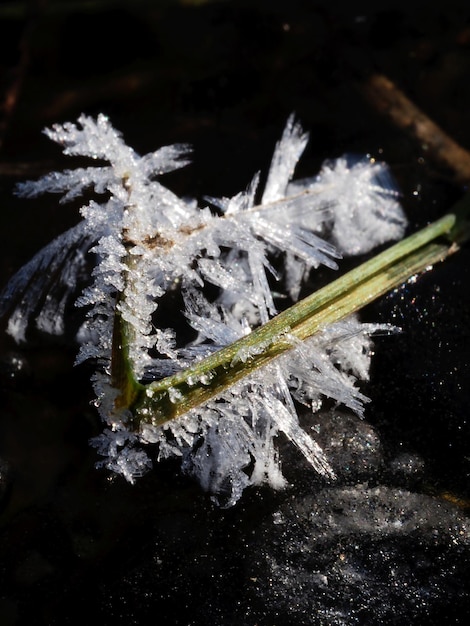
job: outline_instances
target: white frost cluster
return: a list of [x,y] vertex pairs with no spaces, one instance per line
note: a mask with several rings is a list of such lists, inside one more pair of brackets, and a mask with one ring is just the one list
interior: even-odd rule
[[[206,198],[206,206],[200,207],[196,201],[180,198],[158,182],[160,176],[188,163],[189,146],[172,145],[141,157],[128,147],[103,114],[96,120],[81,115],[77,124],[56,125],[45,133],[63,147],[64,154],[85,156],[100,161],[89,167],[55,173],[19,186],[18,193],[29,198],[47,192],[62,194],[61,203],[94,191],[94,199],[81,208],[82,221],[43,249],[13,277],[0,298],[0,313],[10,312],[8,330],[17,341],[25,341],[30,318],[42,332],[63,333],[65,307],[83,279],[86,284],[75,303],[84,309],[84,323],[78,334],[80,346],[77,362],[93,358],[97,365],[93,383],[105,430],[94,442],[107,467],[133,481],[152,465],[142,444],[156,443],[156,458],[180,457],[184,471],[197,477],[203,487],[227,506],[236,502],[246,486],[268,483],[277,488],[284,484],[275,440],[282,432],[322,475],[334,475],[316,440],[300,425],[295,406],[304,404],[318,411],[325,396],[361,414],[367,398],[357,389],[357,379],[367,379],[370,357],[371,334],[384,327],[361,324],[355,317],[338,323],[306,342],[293,345],[293,349],[271,365],[240,382],[214,400],[160,427],[145,425],[137,432],[130,430],[128,412],[113,407],[117,392],[111,385],[111,358],[114,322],[118,315],[128,324],[129,356],[137,379],[146,382],[172,374],[246,334],[276,314],[278,302],[296,298],[310,270],[322,264],[334,269],[341,254],[360,254],[381,243],[401,237],[407,224],[386,166],[367,159],[353,161],[344,157],[324,165],[317,177],[292,183],[293,170],[309,139],[291,115],[276,148],[263,190],[256,175],[245,191],[231,198]],[[158,312],[165,297],[175,295],[183,301],[185,322],[179,312],[165,316]],[[95,264],[90,279],[85,277],[89,252]],[[239,354],[241,360],[250,359],[251,354]]]

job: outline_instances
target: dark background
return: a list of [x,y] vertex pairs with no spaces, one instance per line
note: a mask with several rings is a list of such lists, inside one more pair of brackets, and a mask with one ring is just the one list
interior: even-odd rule
[[[245,187],[256,170],[266,168],[288,115],[294,111],[312,137],[296,175],[314,175],[324,159],[347,153],[369,154],[388,162],[400,186],[412,229],[446,212],[465,190],[446,169],[435,163],[427,148],[378,114],[363,95],[362,85],[372,71],[386,74],[431,118],[465,148],[470,149],[470,10],[467,2],[353,2],[348,5],[316,1],[147,1],[38,2],[5,2],[0,5],[0,197],[0,286],[44,244],[78,221],[77,207],[57,204],[52,196],[32,201],[13,197],[14,183],[69,166],[58,148],[40,133],[45,126],[103,112],[138,152],[144,153],[169,143],[188,142],[194,145],[194,164],[164,180],[178,194],[231,196]],[[0,534],[0,624],[76,624],[95,615],[104,623],[203,623],[201,604],[226,615],[221,607],[236,601],[241,590],[223,583],[228,568],[234,581],[238,560],[221,558],[226,546],[235,553],[242,541],[238,525],[250,526],[275,504],[265,492],[248,494],[240,505],[227,513],[215,510],[206,497],[171,465],[160,466],[133,488],[92,468],[96,459],[87,442],[99,429],[86,367],[73,369],[74,345],[37,338],[18,349],[3,335],[0,340],[1,377],[0,466],[1,503]],[[378,339],[371,382],[365,390],[373,400],[366,418],[377,427],[390,457],[398,450],[414,450],[425,458],[428,469],[424,489],[435,494],[446,493],[468,509],[469,488],[468,355],[470,318],[468,250],[463,250],[443,265],[366,309],[364,319],[393,322],[403,327],[402,336]],[[159,554],[166,554],[166,571],[158,570]],[[461,619],[454,609],[451,620]]]

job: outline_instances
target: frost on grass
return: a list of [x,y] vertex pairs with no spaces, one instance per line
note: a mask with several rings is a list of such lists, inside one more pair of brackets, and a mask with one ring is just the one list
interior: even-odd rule
[[[76,363],[91,359],[97,364],[92,380],[105,431],[92,442],[104,460],[100,463],[132,482],[152,465],[144,445],[153,443],[151,455],[156,458],[180,457],[183,470],[197,478],[203,488],[229,506],[237,501],[247,486],[267,483],[279,489],[284,483],[276,440],[281,434],[289,439],[321,475],[334,475],[319,445],[299,423],[296,406],[306,405],[316,412],[327,397],[361,415],[367,398],[358,390],[358,380],[367,379],[371,350],[371,334],[385,327],[360,323],[355,317],[332,326],[303,344],[293,343],[292,350],[267,367],[249,376],[211,401],[160,427],[142,424],[137,432],[132,429],[130,411],[115,404],[120,390],[113,388],[112,364],[116,322],[125,324],[130,364],[136,379],[146,383],[177,372],[245,335],[275,315],[279,305],[296,299],[306,278],[321,264],[334,269],[343,254],[360,254],[383,242],[401,237],[407,224],[386,166],[367,159],[352,161],[347,156],[325,164],[317,177],[292,182],[293,172],[309,138],[291,115],[275,150],[264,188],[257,173],[244,191],[231,198],[206,198],[204,203],[180,198],[160,183],[161,175],[188,164],[190,151],[187,145],[172,145],[140,157],[102,114],[96,120],[82,115],[76,124],[57,125],[45,131],[48,137],[62,146],[64,154],[85,156],[100,163],[47,176],[18,186],[18,193],[29,198],[46,192],[59,194],[63,203],[94,191],[94,199],[80,208],[82,221],[47,246],[13,277],[0,297],[0,314],[9,313],[8,331],[18,341],[26,340],[31,320],[44,332],[63,334],[66,305],[72,298],[83,311],[83,323],[78,333],[79,350]],[[163,314],[162,301],[173,293],[184,303],[184,310]],[[80,292],[87,262],[94,261],[93,272]],[[254,356],[248,352],[236,356],[243,362]],[[195,380],[193,384],[207,384],[209,380]],[[176,402],[178,392],[169,395]]]

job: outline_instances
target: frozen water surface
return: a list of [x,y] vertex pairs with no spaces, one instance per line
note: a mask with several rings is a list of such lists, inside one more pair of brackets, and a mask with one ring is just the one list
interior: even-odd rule
[[311,624],[328,626],[421,623],[435,623],[441,605],[461,604],[468,606],[469,598],[466,577],[470,535],[469,520],[452,506],[440,500],[404,490],[382,486],[374,488],[356,486],[348,488],[324,489],[312,497],[288,499],[273,515],[271,520],[255,533],[255,548],[249,567],[254,595],[269,605],[266,615],[276,613],[280,623]]

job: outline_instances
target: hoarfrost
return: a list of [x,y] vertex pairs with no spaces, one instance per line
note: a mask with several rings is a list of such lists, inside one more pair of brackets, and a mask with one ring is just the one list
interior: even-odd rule
[[329,210],[332,242],[346,255],[362,254],[385,242],[401,238],[407,225],[407,221],[399,202],[399,195],[388,167],[369,158],[360,158],[349,155],[324,163],[319,174],[314,178],[294,182],[289,188],[291,192],[308,191],[316,193],[319,201]]
[[[144,424],[138,433],[131,428],[132,416],[115,402],[121,392],[112,385],[112,353],[116,319],[125,320],[129,358],[136,378],[146,382],[182,370],[268,321],[285,297],[296,299],[311,269],[322,264],[334,269],[343,254],[360,254],[383,242],[402,236],[406,222],[387,168],[368,159],[353,161],[347,156],[324,164],[318,177],[292,183],[294,169],[309,139],[292,115],[275,150],[264,188],[260,190],[260,174],[256,174],[245,190],[231,198],[205,198],[218,212],[189,199],[181,199],[157,180],[161,175],[188,164],[189,146],[167,146],[142,157],[131,149],[103,114],[95,119],[82,115],[76,124],[56,125],[44,132],[63,147],[64,154],[87,156],[98,162],[88,167],[48,174],[37,181],[20,184],[17,193],[30,198],[46,192],[60,194],[63,203],[92,190],[97,197],[81,208],[82,222],[53,241],[15,275],[0,296],[0,314],[9,314],[8,330],[17,341],[24,341],[31,318],[43,332],[63,333],[66,307],[71,298],[83,310],[84,320],[77,337],[80,345],[77,363],[93,358],[97,367],[92,379],[98,409],[105,424],[104,433],[93,440],[104,466],[132,482],[152,465],[142,445],[154,444],[157,459],[179,457],[184,471],[191,475],[224,506],[234,505],[247,486],[268,484],[277,489],[285,485],[276,441],[280,433],[287,437],[321,475],[333,478],[334,472],[317,441],[299,423],[296,407],[300,402],[318,411],[326,396],[362,415],[367,398],[359,389],[358,380],[368,380],[372,333],[392,331],[388,325],[361,324],[355,317],[332,326],[305,342],[296,345],[280,359],[221,393],[219,397],[160,427]],[[163,315],[162,301],[175,295],[183,300],[185,310]],[[256,347],[237,354],[235,358],[246,362],[260,349]],[[192,383],[207,385],[212,381],[210,372]],[[174,387],[169,394],[172,402],[180,400],[180,390]],[[87,263],[94,262],[91,278],[85,273]]]
[[63,318],[66,304],[72,296],[77,282],[85,279],[86,257],[94,238],[87,233],[83,222],[58,237],[38,253],[14,275],[0,296],[0,316],[10,313],[8,331],[18,343],[26,340],[26,332],[31,318],[35,319],[36,327],[49,334],[62,334],[64,329]]

